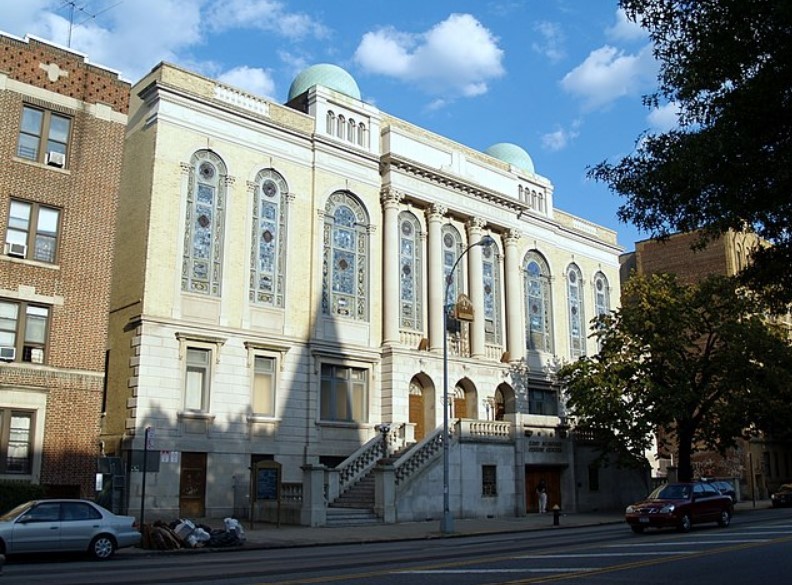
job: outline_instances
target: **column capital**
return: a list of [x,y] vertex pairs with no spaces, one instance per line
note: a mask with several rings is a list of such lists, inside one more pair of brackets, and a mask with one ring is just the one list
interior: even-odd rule
[[468,220],[465,225],[469,233],[476,233],[481,231],[487,225],[486,221],[482,219],[477,217],[473,217]]
[[441,221],[447,212],[447,208],[438,204],[432,203],[426,210],[426,216],[428,221]]
[[380,197],[380,201],[384,209],[385,208],[395,208],[404,199],[404,193],[402,192],[388,187],[381,190]]
[[522,236],[519,230],[514,229],[510,229],[503,235],[504,245],[507,246],[512,246],[516,245],[519,240],[520,240]]

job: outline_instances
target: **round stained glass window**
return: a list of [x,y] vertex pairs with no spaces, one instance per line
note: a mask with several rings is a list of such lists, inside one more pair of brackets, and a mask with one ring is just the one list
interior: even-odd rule
[[206,180],[211,180],[215,174],[215,170],[214,166],[207,162],[203,162],[199,167],[199,173],[202,178]]
[[265,196],[270,197],[274,197],[278,192],[278,187],[275,182],[269,179],[267,179],[262,182],[262,190]]
[[210,220],[204,213],[197,218],[197,223],[198,223],[200,227],[205,228],[210,224]]
[[484,288],[484,292],[488,295],[492,293],[492,288],[490,285],[486,285]]
[[266,243],[270,243],[274,238],[274,237],[271,231],[267,230],[265,230],[262,234],[262,240]]
[[406,221],[402,223],[402,233],[406,236],[411,236],[413,232],[413,228],[410,222]]
[[571,312],[573,316],[577,315],[578,312],[577,307],[572,307],[571,310]]
[[485,258],[490,258],[492,255],[492,251],[491,246],[484,246],[483,249],[483,254]]
[[532,304],[531,307],[531,312],[535,314],[536,314],[539,312],[539,308],[537,304]]
[[338,266],[341,270],[346,270],[348,267],[348,262],[344,259],[343,259],[339,261]]
[[596,287],[598,291],[602,291],[604,286],[602,280],[599,280],[599,278],[596,282]]
[[577,276],[575,272],[570,272],[569,275],[570,282],[575,283],[576,281]]
[[405,265],[402,267],[402,271],[405,276],[410,276],[412,271],[410,266],[409,265]]

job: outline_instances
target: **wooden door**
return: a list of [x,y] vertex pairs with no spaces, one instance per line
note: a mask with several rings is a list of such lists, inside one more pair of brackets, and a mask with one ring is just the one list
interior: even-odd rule
[[206,468],[206,453],[200,452],[182,452],[181,457],[181,465],[179,499],[179,511],[181,518],[201,518],[205,516]]
[[420,441],[425,437],[426,431],[426,426],[425,422],[426,416],[424,409],[424,399],[423,394],[411,394],[409,396],[409,422],[414,424],[414,437],[416,442]]
[[469,418],[468,413],[466,396],[461,397],[453,397],[453,418],[456,419],[465,418]]
[[555,505],[562,506],[561,480],[562,468],[549,466],[526,466],[525,475],[525,487],[526,509],[528,513],[534,512],[538,512],[539,505],[536,490],[539,481],[544,480],[546,485],[546,492],[548,496],[547,505],[547,510],[551,512]]

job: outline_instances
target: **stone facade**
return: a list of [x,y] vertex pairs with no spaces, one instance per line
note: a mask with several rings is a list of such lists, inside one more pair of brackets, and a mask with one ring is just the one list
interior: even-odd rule
[[[552,475],[558,500],[569,510],[577,506],[573,442],[565,433],[565,414],[552,378],[557,365],[586,351],[588,323],[597,311],[616,306],[619,296],[619,251],[614,232],[554,208],[551,180],[398,119],[334,89],[317,85],[281,106],[171,65],[160,64],[133,87],[124,159],[110,316],[107,416],[102,436],[109,453],[126,461],[129,503],[160,517],[229,515],[244,506],[253,463],[264,460],[279,462],[282,482],[290,490],[306,481],[306,469],[334,468],[377,437],[384,423],[408,443],[426,441],[444,421],[444,365],[448,373],[448,414],[455,426],[477,421],[506,421],[510,440],[488,445],[485,435],[453,448],[478,471],[472,476],[455,464],[456,506],[466,514],[518,514],[529,509],[533,483],[544,474]],[[437,497],[409,500],[404,491],[394,509],[398,520],[416,518],[438,508]],[[474,321],[444,321],[445,292],[467,294]],[[505,494],[487,508],[465,506],[479,500],[485,465]],[[141,451],[157,460],[148,467],[144,502]],[[452,287],[445,278],[456,261]],[[147,448],[143,441],[146,429],[154,435]]]
[[114,72],[89,63],[84,55],[35,39],[0,36],[0,154],[4,170],[0,177],[0,231],[5,239],[0,260],[0,302],[3,314],[0,373],[0,408],[2,412],[0,478],[43,483],[51,494],[93,497],[103,400],[105,356],[117,195],[128,106],[129,85]]

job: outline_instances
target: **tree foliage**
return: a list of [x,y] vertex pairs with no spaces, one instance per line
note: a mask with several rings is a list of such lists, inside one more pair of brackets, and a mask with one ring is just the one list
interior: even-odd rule
[[596,318],[596,336],[600,351],[561,368],[557,377],[566,394],[568,411],[578,426],[611,431],[611,444],[605,446],[613,453],[624,449],[635,457],[642,457],[658,431],[676,448],[680,479],[692,479],[691,455],[699,446],[723,452],[734,444],[736,438],[753,431],[789,429],[792,417],[792,347],[784,332],[767,323],[755,295],[745,293],[734,279],[714,275],[693,286],[679,283],[673,275],[632,276],[623,290],[622,308]]
[[620,0],[627,16],[648,31],[660,69],[658,91],[644,99],[649,107],[672,102],[680,109],[679,127],[667,132],[642,136],[635,151],[615,164],[603,161],[588,172],[627,200],[617,212],[621,220],[630,221],[655,237],[666,237],[669,233],[699,231],[704,239],[732,230],[747,228],[774,245],[756,252],[753,263],[742,274],[743,281],[781,308],[792,301],[792,272],[788,269],[792,255],[792,3],[788,0]]

